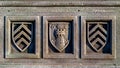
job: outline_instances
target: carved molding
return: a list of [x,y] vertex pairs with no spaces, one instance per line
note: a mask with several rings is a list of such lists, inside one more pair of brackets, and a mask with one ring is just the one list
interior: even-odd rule
[[33,1],[18,0],[11,1],[13,0],[9,1],[0,1],[0,7],[94,7],[92,6],[97,7],[101,7],[99,6],[106,7],[120,7],[120,1],[114,0],[116,1],[107,0],[103,1],[105,0],[98,0],[94,1],[96,0],[92,1],[88,0],[89,1],[85,0],[86,1],[83,0],[82,1],[78,0],[80,1],[76,0],[72,1],[66,0],[62,1],[58,0],[57,1],[53,0],[47,1],[43,0],[45,1],[41,0],[42,1],[35,0],[37,1],[33,0],[35,1],[31,0]]

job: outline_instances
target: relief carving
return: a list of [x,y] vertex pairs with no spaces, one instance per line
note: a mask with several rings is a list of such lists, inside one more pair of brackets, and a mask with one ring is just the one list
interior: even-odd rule
[[5,40],[6,40],[5,43],[5,49],[6,53],[5,54],[5,58],[40,58],[40,45],[41,47],[40,40],[40,36],[36,34],[40,33],[39,31],[40,27],[39,22],[39,17],[37,16],[6,16],[5,19],[6,20],[5,25],[5,29],[6,27],[5,32],[6,33],[5,36],[6,37]]
[[13,23],[12,24],[12,39],[14,43],[14,44],[20,52],[24,52],[30,45],[32,41],[32,37],[33,33],[32,35],[33,31],[33,24],[28,22],[15,22]]
[[117,17],[113,16],[108,16],[96,17],[92,16],[94,17],[89,17],[83,16],[82,18],[82,22],[81,27],[82,25],[81,32],[81,36],[82,40],[81,44],[82,44],[81,48],[82,52],[81,53],[81,57],[84,59],[114,59],[116,57],[115,54],[116,56],[115,51],[115,25],[116,23],[115,18]]
[[90,45],[92,48],[93,49],[97,52],[99,52],[103,49],[107,42],[108,38],[108,33],[109,29],[107,28],[109,28],[107,22],[88,22],[87,24],[87,28],[88,32],[87,30],[88,34],[87,32],[88,41]]
[[78,43],[78,41],[76,36],[78,36],[77,31],[78,31],[77,22],[77,17],[75,16],[43,16],[43,38],[44,36],[43,41],[43,58],[78,58],[78,53],[77,55],[78,47],[77,49]]
[[62,22],[64,23],[60,22],[62,23],[51,23],[49,27],[49,33],[50,41],[54,48],[55,48],[60,52],[61,52],[67,47],[69,43],[70,37],[68,34],[70,33],[68,33],[69,31],[69,23]]

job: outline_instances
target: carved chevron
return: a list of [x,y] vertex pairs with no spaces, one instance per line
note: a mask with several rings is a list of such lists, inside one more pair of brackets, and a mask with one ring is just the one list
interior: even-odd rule
[[18,46],[19,45],[22,43],[20,42],[24,42],[26,45],[29,44],[24,38],[21,38],[20,40],[16,42]]
[[93,35],[89,37],[89,41],[90,40],[94,39],[97,35],[101,35],[99,36],[102,37],[105,41],[106,37],[99,31],[96,31]]
[[[91,42],[93,48],[98,52],[104,47],[106,43],[101,40],[100,38],[96,38],[93,42]],[[97,48],[94,46],[99,46],[99,48]],[[100,44],[97,44],[98,41]],[[100,46],[101,43],[102,46]]]
[[[105,45],[107,41],[107,37],[105,35],[107,35],[107,31],[105,30],[105,28],[102,27],[104,24],[96,23],[96,25],[91,30],[89,30],[89,27],[91,27],[91,25],[88,24],[88,40],[93,49],[97,52],[101,51]],[[103,31],[101,32],[101,31]],[[103,34],[103,33],[105,33]],[[106,34],[104,35],[104,34]],[[98,29],[99,28],[99,29]],[[104,40],[104,41],[103,41]],[[98,46],[98,47],[97,47]]]
[[95,30],[99,28],[100,29],[106,34],[107,34],[107,31],[99,24],[97,24],[94,28],[90,30],[89,34],[93,33]]
[[[22,23],[20,24],[22,25],[18,26],[14,31],[14,25],[15,25],[17,24],[13,24],[13,33],[12,31],[13,37],[13,42],[14,42],[16,47],[22,52],[26,50],[29,46],[31,42],[31,38],[32,32],[26,25],[29,25],[25,23],[26,24]],[[31,23],[30,25],[32,25]]]
[[103,45],[106,43],[104,42],[98,37],[91,43],[94,45],[98,42],[99,42]]
[[29,40],[31,40],[30,36],[28,35],[23,31],[22,31],[13,38],[16,40],[23,35]]
[[30,34],[31,34],[31,31],[27,28],[29,27],[27,27],[23,24],[21,24],[14,32],[15,35],[19,30],[23,28]]

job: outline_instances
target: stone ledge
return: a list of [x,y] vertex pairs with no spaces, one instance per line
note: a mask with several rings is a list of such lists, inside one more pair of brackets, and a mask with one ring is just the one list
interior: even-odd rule
[[120,1],[56,1],[50,0],[52,1],[0,1],[0,7],[120,7]]
[[120,66],[101,66],[93,65],[95,66],[91,65],[84,66],[76,65],[0,65],[0,68],[119,68]]

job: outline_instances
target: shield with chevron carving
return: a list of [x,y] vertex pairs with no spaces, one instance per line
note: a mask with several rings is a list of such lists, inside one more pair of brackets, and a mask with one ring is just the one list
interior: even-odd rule
[[14,44],[19,51],[22,52],[26,51],[27,49],[30,45],[32,41],[33,25],[31,22],[13,22],[12,25],[12,39]]
[[109,34],[108,30],[109,32],[109,26],[108,22],[87,22],[87,36],[89,44],[92,48],[94,51],[98,52],[102,51],[102,50],[105,46],[108,40],[107,41],[108,37],[108,32]]

